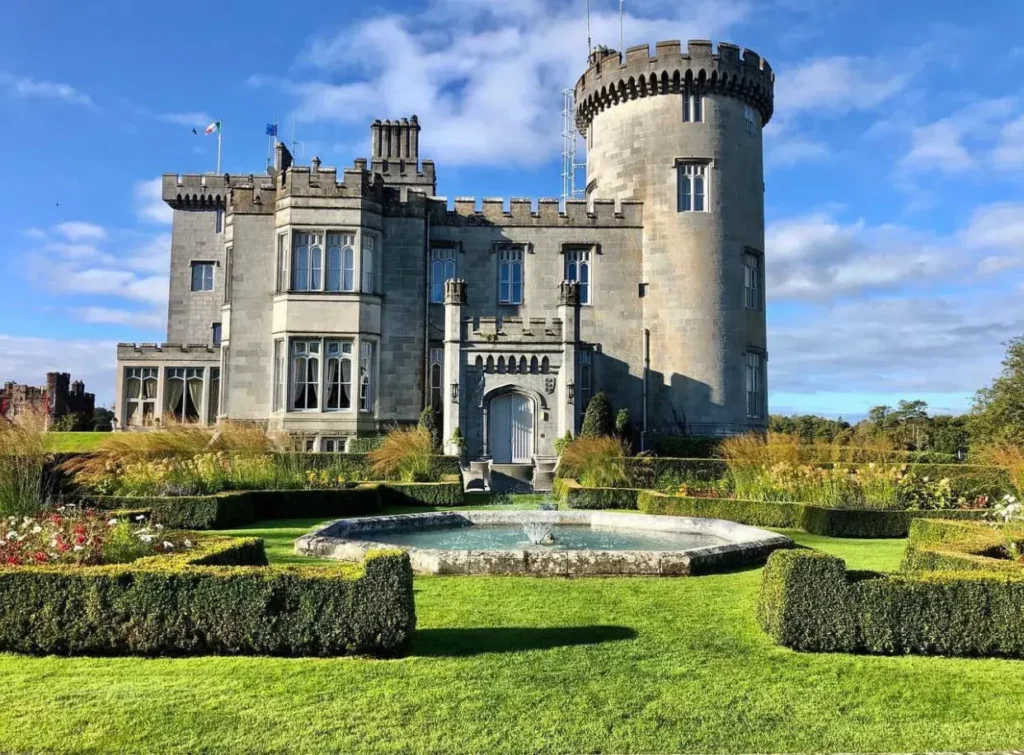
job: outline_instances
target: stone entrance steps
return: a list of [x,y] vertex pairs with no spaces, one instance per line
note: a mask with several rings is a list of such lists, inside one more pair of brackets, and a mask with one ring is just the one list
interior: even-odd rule
[[534,468],[532,464],[491,464],[491,491],[498,493],[528,493],[533,491],[533,472]]

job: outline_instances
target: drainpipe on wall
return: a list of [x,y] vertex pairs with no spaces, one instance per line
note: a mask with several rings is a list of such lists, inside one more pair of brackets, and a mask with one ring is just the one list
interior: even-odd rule
[[642,416],[641,451],[647,450],[648,421],[648,378],[650,359],[650,334],[649,329],[643,329],[643,358],[644,362],[642,384]]
[[[421,410],[426,407],[429,400],[429,386],[430,366],[429,362],[430,338],[430,278],[430,222],[429,207],[426,207],[425,212],[424,227],[425,231],[424,250],[422,257],[424,268],[426,284],[423,288],[424,296],[423,300],[424,306],[424,339],[422,363],[423,369],[422,374],[423,378],[422,383],[422,400]],[[445,437],[445,432],[442,426],[442,437]]]

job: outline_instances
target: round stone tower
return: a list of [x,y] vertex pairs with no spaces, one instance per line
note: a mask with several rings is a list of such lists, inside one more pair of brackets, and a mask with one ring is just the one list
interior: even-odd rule
[[602,47],[590,54],[589,67],[575,86],[577,127],[587,140],[587,199],[643,200],[643,304],[645,329],[649,334],[648,408],[650,430],[668,433],[729,434],[767,425],[764,283],[764,225],[762,128],[772,116],[774,76],[769,65],[754,52],[721,42],[715,52],[709,41],[658,42],[653,57],[646,45],[628,49],[624,56]]

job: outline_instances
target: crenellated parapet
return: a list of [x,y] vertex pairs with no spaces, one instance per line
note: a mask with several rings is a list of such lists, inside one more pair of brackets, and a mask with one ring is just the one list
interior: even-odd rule
[[567,200],[563,212],[558,199],[544,198],[534,201],[528,198],[511,198],[508,202],[503,198],[483,197],[482,206],[478,208],[476,199],[471,197],[455,198],[454,205],[450,207],[446,198],[437,197],[426,199],[431,224],[437,226],[571,227],[587,228],[602,227],[643,227],[643,203],[638,201],[622,201],[617,209],[613,200],[594,200],[590,205],[584,200]]
[[231,192],[237,188],[255,188],[256,192],[268,190],[273,194],[274,180],[271,176],[247,174],[238,175],[222,174],[163,174],[162,179],[162,199],[174,209],[202,209],[228,206]]
[[523,343],[529,342],[538,343],[561,344],[563,325],[561,318],[532,318],[480,316],[464,319],[465,331],[462,339],[468,343],[482,344]]
[[183,363],[197,361],[219,363],[221,348],[207,344],[155,343],[117,343],[117,361],[122,362],[131,362],[148,361],[171,362],[179,360]]
[[773,114],[774,74],[769,64],[755,52],[727,43],[719,43],[716,51],[709,40],[690,40],[684,53],[680,40],[657,42],[653,56],[647,44],[628,48],[624,55],[601,47],[591,53],[588,69],[575,85],[576,118],[577,128],[583,134],[596,114],[619,103],[643,97],[684,92],[687,87],[697,86],[706,93],[726,95],[740,100],[760,111],[763,125],[767,123]]

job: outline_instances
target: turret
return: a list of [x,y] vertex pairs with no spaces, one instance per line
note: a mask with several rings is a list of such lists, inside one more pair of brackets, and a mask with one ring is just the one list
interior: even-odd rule
[[647,44],[627,49],[623,55],[602,47],[591,52],[588,69],[576,84],[576,124],[587,140],[587,201],[643,201],[644,237],[643,252],[644,328],[650,332],[649,406],[652,431],[724,434],[766,426],[764,363],[767,357],[763,292],[764,224],[762,130],[773,114],[774,73],[760,55],[729,44],[692,40],[684,48],[679,41],[659,42],[652,56]]

